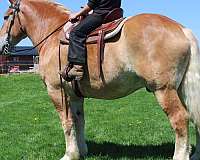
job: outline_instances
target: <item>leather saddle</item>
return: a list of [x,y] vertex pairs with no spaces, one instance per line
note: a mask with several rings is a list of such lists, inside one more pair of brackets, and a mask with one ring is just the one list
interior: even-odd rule
[[[86,39],[86,44],[97,44],[97,52],[92,54],[96,54],[96,59],[97,65],[96,72],[98,77],[100,77],[101,63],[103,60],[103,54],[104,50],[105,42],[106,39],[112,38],[120,32],[124,22],[125,22],[125,18],[123,18],[123,10],[120,8],[116,8],[107,15],[104,20],[104,23],[99,27],[89,34],[87,40]],[[69,43],[69,35],[71,31],[74,27],[80,23],[80,21],[79,21],[75,23],[67,22],[62,31],[60,37],[60,43],[68,45]],[[117,32],[113,33],[119,26],[121,26],[120,27]],[[106,35],[110,34],[109,36]],[[107,36],[107,38],[105,37]]]
[[[123,9],[119,8],[116,8],[107,15],[104,19],[104,21],[102,25],[89,34],[87,39],[86,42],[88,44],[93,44],[97,43],[102,33],[104,37],[107,33],[110,33],[116,29],[121,23],[125,18],[123,18]],[[75,23],[68,22],[66,23],[63,29],[63,32],[61,36],[61,43],[65,44],[69,44],[69,35],[70,33],[76,25],[78,25],[83,18],[80,18],[82,19]],[[112,38],[112,37],[113,36],[109,37]]]

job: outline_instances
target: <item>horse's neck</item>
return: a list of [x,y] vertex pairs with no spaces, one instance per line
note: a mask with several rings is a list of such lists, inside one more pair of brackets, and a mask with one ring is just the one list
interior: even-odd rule
[[[24,17],[25,23],[25,28],[28,36],[31,40],[34,45],[36,45],[44,39],[52,32],[67,20],[68,16],[67,12],[63,10],[64,11],[60,11],[58,10],[62,8],[57,9],[55,4],[55,6],[42,4],[42,2],[39,3],[38,1],[34,2],[35,1],[31,1],[31,2],[23,4],[25,5]],[[50,36],[49,39],[51,38]]]

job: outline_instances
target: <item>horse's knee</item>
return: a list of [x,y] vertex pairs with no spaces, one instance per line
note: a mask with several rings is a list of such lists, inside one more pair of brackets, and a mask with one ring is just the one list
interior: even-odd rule
[[62,121],[62,127],[64,131],[64,133],[66,136],[70,136],[73,126],[73,121],[71,120],[66,119],[65,121]]
[[163,109],[163,110],[167,115],[170,121],[172,127],[179,136],[183,136],[187,135],[187,129],[189,116],[188,113],[183,105],[180,100],[176,91],[177,90],[165,90],[161,91],[158,91],[156,94],[156,96],[159,102]]
[[188,125],[188,115],[185,109],[181,107],[182,108],[178,108],[174,113],[170,113],[168,116],[170,120],[172,127],[179,136],[183,137],[187,135]]
[[63,111],[64,108],[63,108],[65,105],[65,100],[64,102],[65,96],[63,92],[62,94],[64,95],[61,95],[61,90],[59,89],[51,89],[53,88],[48,86],[48,95],[50,96],[51,100],[53,103],[55,107],[57,112],[59,112],[59,113]]

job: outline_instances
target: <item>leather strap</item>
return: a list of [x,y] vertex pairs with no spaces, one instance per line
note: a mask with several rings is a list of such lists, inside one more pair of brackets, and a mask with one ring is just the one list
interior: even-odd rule
[[104,51],[104,32],[105,34],[104,30],[100,30],[98,34],[97,49],[97,73],[98,79],[100,79],[101,69],[101,65],[103,58],[102,60],[102,55]]
[[[67,119],[69,107],[69,103],[68,103],[66,95],[64,91],[64,87],[61,75],[59,75],[60,81],[60,88],[62,100],[61,105],[63,106],[61,106],[65,114],[65,115]],[[58,57],[59,65],[59,71],[61,71],[61,43],[59,43],[59,53]]]

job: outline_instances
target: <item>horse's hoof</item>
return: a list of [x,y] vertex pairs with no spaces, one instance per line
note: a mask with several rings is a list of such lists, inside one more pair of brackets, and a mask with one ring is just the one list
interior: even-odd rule
[[80,160],[81,159],[79,155],[75,154],[68,154],[70,155],[66,154],[65,154],[63,158],[59,159],[62,160]]
[[64,157],[59,160],[70,160],[69,156],[65,155],[64,156]]

